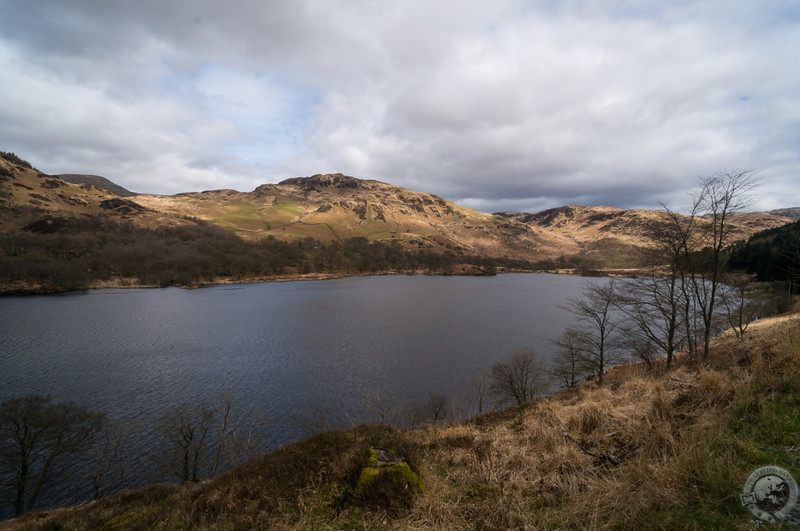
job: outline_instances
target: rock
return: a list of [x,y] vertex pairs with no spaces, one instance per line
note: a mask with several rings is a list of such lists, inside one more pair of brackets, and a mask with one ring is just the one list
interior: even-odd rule
[[107,210],[113,210],[119,213],[127,214],[135,212],[146,212],[148,209],[130,200],[119,198],[113,198],[111,199],[104,200],[99,203],[100,207]]
[[361,471],[353,493],[355,499],[369,506],[395,513],[409,507],[414,497],[424,491],[424,483],[419,476],[402,457],[389,450],[381,448],[371,448],[369,458]]
[[359,179],[339,173],[333,174],[318,174],[308,177],[300,177],[287,179],[277,183],[280,185],[293,185],[308,191],[317,191],[322,188],[333,187],[340,189],[351,188],[363,188],[363,182]]

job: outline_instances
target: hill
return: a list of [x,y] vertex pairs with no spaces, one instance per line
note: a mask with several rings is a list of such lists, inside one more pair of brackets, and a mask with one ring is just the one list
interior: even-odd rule
[[89,184],[101,189],[109,192],[120,197],[129,197],[137,195],[135,192],[132,192],[117,184],[101,176],[81,174],[59,174],[55,176],[69,183],[76,184]]
[[[511,220],[567,237],[578,247],[577,257],[595,262],[600,267],[629,267],[644,260],[643,253],[657,248],[666,220],[665,214],[661,211],[635,209],[631,210],[602,206],[579,206],[571,205],[533,213],[502,212],[497,214]],[[790,222],[791,218],[771,213],[737,213],[731,220],[731,241],[741,241],[760,230],[781,226]]]
[[[0,253],[7,258],[0,265],[0,292],[13,293],[60,290],[111,284],[182,285],[283,276],[332,275],[385,272],[467,274],[491,274],[497,270],[588,269],[637,268],[651,263],[665,219],[663,212],[584,206],[567,206],[536,213],[487,214],[457,205],[433,194],[418,192],[373,180],[365,180],[339,174],[322,174],[262,185],[250,192],[223,190],[183,193],[170,196],[134,194],[99,176],[65,175],[69,181],[42,173],[14,155],[0,152]],[[740,214],[731,218],[732,241],[745,239],[757,231],[787,224],[791,218],[767,214]]]
[[364,237],[371,241],[394,241],[408,248],[430,249],[437,252],[459,255],[475,255],[532,261],[551,258],[574,251],[574,245],[563,236],[456,205],[435,195],[410,190],[373,180],[364,180],[340,174],[327,174],[285,180],[277,184],[266,184],[246,193],[229,190],[221,190],[163,196],[141,195],[132,200],[149,209],[206,220],[224,229],[233,231],[245,239],[256,240],[270,235],[285,241],[309,237],[324,241],[340,241],[353,237]]
[[796,207],[794,208],[790,208],[778,209],[770,211],[769,214],[785,217],[793,219],[800,219],[800,208]]
[[[284,180],[277,184],[266,184],[249,193],[223,190],[165,196],[137,196],[136,202],[151,209],[199,218],[236,233],[245,238],[261,238],[268,234],[286,240],[311,236],[324,241],[356,236],[366,237],[372,241],[396,240],[408,245],[444,252],[516,259],[536,263],[570,257],[588,262],[595,267],[637,267],[647,260],[645,252],[656,248],[665,219],[663,212],[651,210],[629,210],[599,206],[567,206],[534,213],[502,212],[490,215],[462,207],[431,194],[417,192],[372,180],[363,180],[339,174],[330,174]],[[790,222],[791,218],[770,213],[737,214],[732,220],[731,241],[743,240],[759,230],[780,226]]]
[[[623,365],[609,371],[604,388],[592,383],[520,407],[486,414],[456,425],[435,424],[416,430],[370,425],[319,434],[266,455],[208,482],[153,486],[141,491],[116,494],[78,507],[31,514],[0,524],[1,529],[171,528],[326,529],[473,529],[477,528],[594,529],[747,529],[752,518],[738,498],[749,474],[758,467],[777,464],[799,478],[797,435],[800,431],[800,317],[796,314],[753,322],[743,341],[728,333],[715,340],[710,365],[701,368],[685,358],[674,369],[646,372],[643,365]],[[388,482],[372,491],[358,490],[374,448],[390,449],[405,460],[423,483],[418,495]]]
[[139,226],[154,228],[162,226],[188,225],[187,221],[174,216],[157,212],[89,183],[73,184],[57,177],[40,172],[28,163],[12,154],[0,152],[0,233],[7,233],[19,229],[33,221],[53,217],[76,217],[99,216],[119,222],[132,222]]
[[[113,285],[188,285],[203,280],[213,280],[226,274],[247,275],[271,274],[285,267],[292,250],[276,242],[268,242],[257,249],[249,247],[233,234],[202,222],[152,210],[89,184],[72,184],[42,173],[12,154],[0,153],[0,294],[46,293]],[[246,261],[262,264],[258,268],[243,269],[231,266]]]

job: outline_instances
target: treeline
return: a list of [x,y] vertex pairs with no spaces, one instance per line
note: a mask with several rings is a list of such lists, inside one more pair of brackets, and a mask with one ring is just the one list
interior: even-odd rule
[[447,273],[457,264],[472,264],[491,274],[496,266],[524,267],[522,262],[496,260],[491,258],[443,253],[428,249],[407,249],[399,243],[370,242],[362,236],[328,243],[309,238],[288,242],[269,237],[256,242],[247,242],[233,234],[202,221],[192,219],[185,225],[147,229],[128,222],[117,222],[103,216],[69,217],[49,216],[29,222],[23,230],[0,236],[0,284],[36,283],[39,291],[65,291],[84,288],[94,282],[116,278],[131,279],[146,286],[193,285],[222,277],[242,279],[265,276],[318,273],[375,273],[384,271]]
[[796,293],[800,292],[800,221],[780,227],[762,231],[750,237],[748,241],[734,247],[731,256],[731,268],[746,270],[748,274],[755,274],[758,281],[769,282],[779,281],[786,282],[790,291]]

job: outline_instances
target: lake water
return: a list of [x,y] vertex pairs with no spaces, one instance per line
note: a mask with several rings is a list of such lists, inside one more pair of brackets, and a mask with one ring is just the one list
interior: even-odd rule
[[[0,298],[0,400],[31,393],[50,395],[57,400],[69,400],[111,416],[142,420],[141,440],[150,441],[158,417],[180,403],[215,399],[222,391],[230,390],[246,414],[258,409],[268,420],[268,448],[305,437],[309,425],[324,417],[326,426],[346,426],[375,419],[365,406],[369,396],[382,393],[398,403],[426,402],[432,392],[448,396],[452,408],[467,414],[474,412],[469,381],[478,370],[486,370],[518,348],[529,346],[547,358],[554,349],[552,343],[571,322],[571,314],[558,307],[571,297],[580,297],[586,278],[552,275],[501,275],[493,277],[391,276],[356,277],[325,281],[213,286],[193,291],[177,288],[100,290],[65,295]],[[134,484],[146,481],[141,477],[132,479]]]

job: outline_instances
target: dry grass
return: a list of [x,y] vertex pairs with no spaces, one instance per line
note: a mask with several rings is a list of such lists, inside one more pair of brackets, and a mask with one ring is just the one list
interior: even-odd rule
[[[523,407],[486,415],[461,424],[410,431],[374,426],[321,434],[268,455],[210,483],[177,487],[158,487],[114,497],[79,508],[29,516],[4,527],[77,529],[89,527],[149,528],[374,529],[561,529],[748,528],[749,516],[737,500],[740,488],[751,469],[776,462],[800,477],[797,461],[800,426],[800,317],[796,315],[753,324],[743,342],[723,335],[714,347],[712,367],[682,366],[653,376],[632,365],[610,372],[606,388],[591,384]],[[361,503],[350,496],[353,481],[371,445],[397,450],[417,469],[427,489],[402,510]]]

